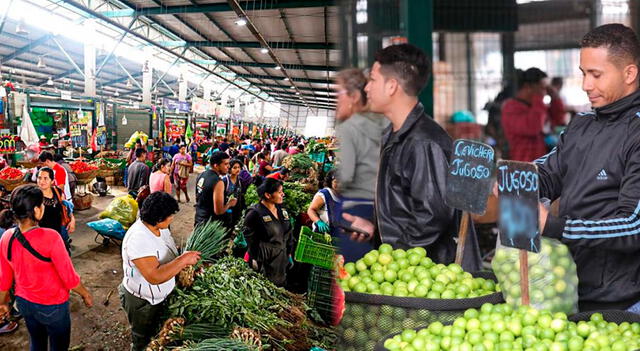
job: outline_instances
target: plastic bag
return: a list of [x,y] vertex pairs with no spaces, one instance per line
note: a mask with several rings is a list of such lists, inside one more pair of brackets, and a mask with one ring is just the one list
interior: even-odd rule
[[126,230],[136,219],[138,211],[138,205],[135,199],[131,195],[127,195],[116,198],[112,201],[104,211],[99,214],[99,218],[103,219],[106,218],[110,218],[120,222]]
[[131,136],[127,142],[125,143],[125,147],[130,149],[134,147],[137,139],[141,139],[143,145],[147,144],[148,137],[145,133],[137,131],[131,135]]
[[[541,249],[539,253],[528,252],[529,284],[530,305],[537,309],[541,309],[572,314],[578,312],[578,280],[575,261],[574,263],[568,247],[556,240],[543,237],[541,241]],[[519,249],[502,246],[498,240],[495,255],[492,261],[492,267],[500,285],[505,299],[508,304],[516,306],[521,304]]]
[[93,229],[100,234],[106,236],[112,237],[118,239],[123,239],[126,232],[124,228],[121,223],[113,219],[107,218],[104,219],[87,223],[88,226]]

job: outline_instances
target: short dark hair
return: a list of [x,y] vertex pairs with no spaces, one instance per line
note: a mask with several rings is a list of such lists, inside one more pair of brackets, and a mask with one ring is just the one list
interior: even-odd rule
[[3,209],[5,210],[0,211],[0,228],[7,230],[15,225],[14,216],[11,210],[7,209]]
[[636,35],[632,29],[622,24],[616,23],[601,25],[593,29],[584,36],[580,44],[581,48],[598,48],[605,47],[608,51],[608,55],[614,63],[620,66],[630,63],[640,66],[640,44]]
[[534,67],[531,67],[525,71],[519,70],[516,71],[517,83],[518,89],[519,89],[527,85],[536,84],[543,80],[543,79],[547,77],[546,73],[539,69]]
[[238,159],[233,159],[230,162],[230,164],[229,168],[231,169],[233,168],[235,164],[239,164],[241,168],[244,166],[243,162]]
[[14,218],[19,220],[24,219],[30,219],[35,220],[35,213],[34,208],[38,207],[43,204],[44,196],[40,188],[32,184],[20,185],[12,191],[10,200],[11,204],[11,211]]
[[551,85],[554,86],[562,86],[564,82],[562,77],[553,77],[551,81]]
[[147,151],[141,148],[139,148],[135,150],[135,154],[136,158],[138,158],[146,154],[147,152]]
[[179,210],[178,202],[169,194],[161,191],[150,193],[150,195],[143,201],[140,211],[140,217],[146,224],[155,225],[165,220],[172,215],[176,214]]
[[411,44],[400,44],[398,45],[392,45],[378,51],[375,56],[375,61],[379,63],[381,67],[380,70],[384,76],[391,76],[397,79],[407,95],[413,96],[417,96],[427,83],[431,73],[431,61],[421,49]]
[[283,186],[282,182],[276,179],[270,178],[266,178],[262,184],[258,187],[257,192],[260,199],[265,200],[266,198],[266,194],[272,194],[276,192]]
[[63,155],[56,153],[54,156],[54,161],[56,162],[63,161]]
[[53,154],[49,152],[45,151],[43,151],[39,156],[39,158],[38,158],[40,162],[53,161]]
[[49,176],[51,180],[55,180],[54,173],[54,172],[51,168],[47,167],[43,167],[39,169],[37,173],[43,172],[48,173]]
[[219,165],[225,160],[230,158],[231,157],[227,154],[223,152],[219,151],[213,153],[210,159],[210,165]]
[[283,175],[288,175],[290,174],[290,170],[287,168],[285,167],[283,167],[280,169],[280,173]]
[[325,176],[324,181],[324,187],[326,187],[333,189],[333,182],[336,178],[336,171],[335,169],[331,169]]
[[259,152],[261,153],[258,153],[257,158],[260,160],[267,158],[266,157],[264,153],[263,152]]

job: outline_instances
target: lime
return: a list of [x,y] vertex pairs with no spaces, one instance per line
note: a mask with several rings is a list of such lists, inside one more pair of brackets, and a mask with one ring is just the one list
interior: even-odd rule
[[388,265],[393,261],[393,257],[390,254],[386,253],[381,253],[378,257],[377,262],[384,266]]
[[356,262],[355,266],[357,271],[362,272],[367,270],[368,268],[367,264],[364,261],[364,259],[360,259]]
[[344,267],[348,274],[352,276],[356,274],[356,270],[355,263],[351,262],[349,262],[345,264]]

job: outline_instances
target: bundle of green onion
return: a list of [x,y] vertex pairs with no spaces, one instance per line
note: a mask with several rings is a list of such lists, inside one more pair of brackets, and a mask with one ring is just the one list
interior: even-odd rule
[[196,344],[190,343],[186,345],[179,348],[179,350],[188,351],[186,350],[195,351],[205,350],[208,351],[251,351],[255,350],[240,341],[231,339],[223,338],[213,338],[204,340]]
[[223,222],[210,220],[196,226],[192,233],[189,237],[184,248],[184,251],[199,251],[201,254],[201,258],[202,262],[213,262],[216,257],[227,247],[227,230],[222,223]]

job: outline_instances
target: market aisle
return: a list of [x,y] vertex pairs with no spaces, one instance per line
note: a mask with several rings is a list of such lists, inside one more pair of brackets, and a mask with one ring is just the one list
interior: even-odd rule
[[[72,293],[70,303],[72,323],[71,344],[70,350],[111,350],[115,351],[128,350],[130,339],[127,320],[122,310],[116,289],[122,278],[122,265],[120,248],[114,244],[106,248],[94,242],[95,232],[85,224],[97,219],[98,214],[105,209],[114,197],[124,195],[125,187],[114,187],[111,195],[102,198],[95,196],[92,208],[85,211],[76,212],[77,230],[72,236],[73,244],[76,248],[72,254],[73,262],[84,283],[94,296],[94,308],[88,309],[84,306],[80,297]],[[172,230],[176,243],[180,244],[190,233],[193,227],[194,216],[195,180],[201,169],[190,176],[188,187],[192,199],[191,203],[180,203],[180,211],[176,216]],[[21,351],[27,349],[29,344],[28,333],[22,320],[19,329],[12,334],[0,335],[0,351]]]

